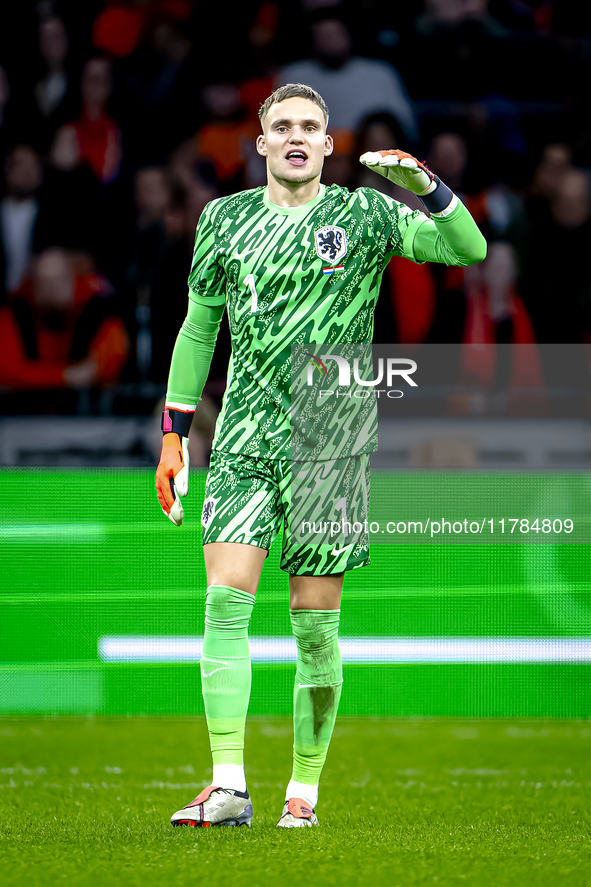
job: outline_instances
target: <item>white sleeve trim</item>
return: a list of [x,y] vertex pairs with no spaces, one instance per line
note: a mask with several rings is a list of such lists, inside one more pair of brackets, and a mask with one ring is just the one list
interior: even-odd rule
[[439,212],[435,213],[431,213],[431,216],[437,218],[443,218],[451,214],[458,204],[459,201],[457,195],[453,194],[452,200],[445,209]]
[[165,408],[170,408],[189,413],[190,412],[195,412],[196,408],[196,404],[188,404],[169,401],[165,401]]

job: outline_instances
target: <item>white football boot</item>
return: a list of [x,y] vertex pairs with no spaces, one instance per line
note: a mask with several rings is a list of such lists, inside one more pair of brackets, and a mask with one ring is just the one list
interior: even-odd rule
[[188,805],[173,814],[171,821],[173,826],[208,827],[215,826],[251,826],[253,810],[248,792],[242,792],[232,789],[224,789],[213,785],[207,787]]
[[292,828],[318,826],[319,822],[314,811],[307,802],[299,798],[286,799],[282,814],[277,823],[277,827]]

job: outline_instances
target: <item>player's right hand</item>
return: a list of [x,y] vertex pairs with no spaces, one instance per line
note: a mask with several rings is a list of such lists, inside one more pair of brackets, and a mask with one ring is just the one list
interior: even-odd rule
[[390,181],[420,196],[428,195],[438,187],[439,180],[426,166],[410,154],[398,149],[390,149],[373,152],[367,152],[359,158],[363,165],[386,178]]
[[188,447],[189,439],[174,432],[170,432],[163,435],[161,457],[157,468],[155,481],[158,500],[165,515],[178,527],[182,524],[184,513],[179,497],[186,497],[189,487],[189,456]]

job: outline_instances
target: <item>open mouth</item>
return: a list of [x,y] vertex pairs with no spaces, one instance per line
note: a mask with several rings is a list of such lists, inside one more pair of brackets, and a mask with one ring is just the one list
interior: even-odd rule
[[303,151],[294,149],[287,153],[286,158],[291,165],[297,166],[301,166],[305,164],[307,160],[307,154]]

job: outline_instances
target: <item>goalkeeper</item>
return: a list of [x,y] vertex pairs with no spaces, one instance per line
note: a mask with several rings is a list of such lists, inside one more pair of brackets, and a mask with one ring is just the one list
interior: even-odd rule
[[[243,762],[244,733],[251,683],[248,625],[263,564],[274,539],[282,529],[281,568],[289,574],[290,617],[298,651],[294,696],[293,766],[278,827],[317,826],[318,785],[335,722],[343,678],[337,631],[344,572],[369,563],[367,537],[339,547],[300,538],[289,523],[290,479],[294,466],[290,460],[290,366],[292,345],[330,343],[336,346],[372,342],[373,314],[384,269],[392,256],[464,266],[484,260],[487,246],[469,213],[447,186],[412,156],[396,149],[364,154],[360,162],[420,197],[431,218],[367,187],[353,192],[336,185],[325,187],[320,180],[324,160],[334,148],[327,130],[328,111],[321,96],[303,84],[289,84],[276,90],[259,111],[263,131],[255,145],[267,164],[267,185],[213,201],[205,207],[197,228],[189,285],[189,309],[174,348],[162,425],[162,454],[156,475],[157,494],[164,512],[176,526],[184,520],[181,502],[189,487],[187,444],[192,417],[205,383],[223,311],[227,310],[233,343],[227,386],[216,429],[201,518],[207,585],[201,680],[213,760],[213,782],[196,799],[172,816],[173,825],[251,825],[252,811]],[[345,451],[329,465],[331,477],[345,478],[356,513],[367,515],[369,452]],[[324,496],[330,498],[330,478]]]

